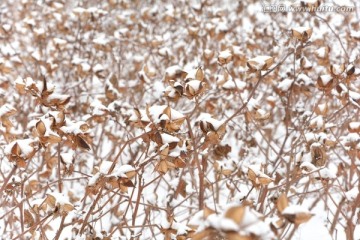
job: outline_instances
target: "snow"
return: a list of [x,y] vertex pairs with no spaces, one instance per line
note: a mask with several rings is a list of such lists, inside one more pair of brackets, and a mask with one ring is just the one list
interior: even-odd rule
[[276,97],[274,96],[269,96],[265,99],[270,102],[275,102],[276,101]]
[[99,178],[101,177],[101,173],[99,172],[95,174],[89,179],[88,184],[88,186],[94,186]]
[[261,117],[265,116],[266,114],[267,116],[267,112],[266,111],[262,109],[258,109],[257,111],[256,109],[256,113]]
[[312,29],[308,27],[296,27],[292,29],[294,30],[302,34],[303,34],[308,31]]
[[[225,22],[218,22],[220,23],[216,24],[215,32],[217,33],[226,32],[229,30],[228,24]],[[225,56],[228,54],[224,54]]]
[[204,55],[208,57],[212,55],[213,53],[213,51],[209,49],[205,49],[204,51]]
[[[350,122],[349,124],[349,128],[352,129],[360,129],[360,122]],[[1,117],[1,113],[0,115]]]
[[46,195],[50,195],[52,196],[56,199],[56,203],[62,205],[67,204],[72,205],[70,201],[69,202],[69,198],[63,193],[61,193],[54,191],[51,192]]
[[12,26],[9,24],[3,24],[2,27],[6,32],[9,32],[11,30]]
[[288,91],[293,83],[293,80],[291,79],[284,79],[284,80],[279,83],[278,82],[278,87],[281,91],[285,92]]
[[175,98],[177,96],[177,92],[175,88],[171,86],[167,86],[164,90],[164,92],[167,96],[171,98]]
[[[17,57],[13,55],[17,54],[16,53],[13,48],[9,45],[5,45],[0,47],[0,51],[3,55],[5,57],[11,56],[12,57]],[[11,63],[4,58],[2,56],[0,59],[0,65],[1,65],[5,66],[4,65],[8,67],[11,67]]]
[[211,227],[213,227],[213,228],[225,231],[238,231],[239,229],[239,227],[233,220],[219,216],[215,214],[211,214],[213,215],[208,216],[207,220]]
[[333,89],[331,93],[335,95],[335,96],[339,96],[343,97],[346,93],[347,95],[348,89],[343,83],[341,83],[338,85],[338,89],[341,91],[339,93],[337,90]]
[[44,124],[45,128],[45,131],[44,136],[48,137],[52,135],[53,136],[59,137],[60,139],[60,136],[55,132],[51,129],[52,123],[53,125],[52,119],[48,118],[45,117],[47,116],[43,116],[41,117],[39,123],[40,121]]
[[52,93],[52,94],[48,96],[47,100],[49,101],[56,100],[54,101],[59,100],[61,102],[63,102],[69,98],[71,96],[63,94]]
[[271,179],[270,177],[261,171],[259,169],[260,166],[256,165],[252,165],[247,168],[251,169],[254,172],[257,178],[256,179],[256,183],[258,184],[261,182],[258,182],[258,178],[262,178]]
[[[25,83],[26,88],[30,88],[32,85],[36,85],[35,81],[30,77],[26,77],[28,78],[25,78],[23,82]],[[21,80],[18,78],[17,79],[17,83],[22,84]]]
[[293,215],[300,213],[309,213],[309,212],[305,207],[298,205],[289,205],[291,206],[287,206],[282,212],[282,214],[286,214]]
[[346,142],[355,142],[360,141],[360,137],[358,133],[349,133],[348,135],[344,136],[343,136],[340,138]]
[[349,97],[353,99],[353,100],[357,102],[358,101],[360,101],[360,93],[353,91],[349,90]]
[[304,62],[303,67],[303,68],[307,69],[312,67],[313,66],[311,62],[305,57],[302,58]]
[[162,114],[160,118],[158,119],[162,121],[170,120],[169,116],[165,114]]
[[102,116],[106,114],[106,112],[108,112],[109,111],[107,107],[106,107],[97,99],[96,99],[92,101],[91,105],[90,105],[93,110],[92,112],[93,116]]
[[129,112],[130,118],[129,116],[129,121],[135,122],[139,120],[146,122],[150,122],[150,120],[147,115],[145,110],[139,110],[140,114],[140,119],[138,119],[138,117],[135,111],[136,110],[130,110],[130,114]]
[[[159,116],[163,114],[164,111],[167,106],[165,105],[154,105],[149,108],[149,112],[151,117],[155,122],[156,124],[159,120]],[[172,109],[170,110],[171,120],[177,120],[181,119],[185,117],[183,114],[178,111],[174,109]]]
[[215,130],[217,130],[222,126],[224,122],[222,121],[217,120],[213,118],[209,115],[205,114],[203,114],[197,119],[200,121],[208,122],[209,123],[213,126]]
[[359,194],[359,190],[358,186],[356,186],[354,187],[348,191],[346,193],[345,191],[345,196],[348,201],[355,201],[357,198]]
[[123,166],[119,166],[114,169],[112,174],[109,176],[115,176],[119,177],[128,178],[126,174],[127,173],[133,171],[135,171],[135,168],[133,166],[129,165],[121,165]]
[[165,74],[170,77],[174,77],[177,74],[182,72],[182,68],[180,66],[176,65],[169,67],[165,70]]
[[166,133],[162,133],[161,136],[163,144],[178,142],[181,141],[178,138]]
[[356,31],[352,30],[350,34],[350,36],[356,39],[360,39],[360,31]]
[[0,109],[0,118],[4,116],[8,116],[16,112],[16,109],[9,104],[5,104],[1,106]]
[[184,224],[182,224],[178,222],[173,222],[172,224],[172,228],[176,230],[177,230],[177,235],[183,235],[189,233],[187,232],[191,230],[192,229],[188,227]]
[[342,63],[341,65],[337,64],[332,64],[331,67],[331,72],[336,75],[338,75],[342,74],[345,69],[344,65]]
[[244,90],[246,86],[246,82],[242,81],[238,79],[234,79],[236,80],[229,80],[225,82],[222,86],[223,89],[230,90],[236,89],[240,90]]
[[241,56],[243,54],[242,47],[241,46],[237,46],[233,45],[232,48],[233,51],[232,51],[234,55],[239,56]]
[[251,99],[250,99],[247,105],[247,106],[249,110],[249,111],[253,111],[259,108],[259,104],[257,100],[253,98]]
[[321,83],[322,81],[323,86],[327,86],[328,83],[332,80],[333,80],[333,77],[330,75],[321,75],[320,77]]
[[102,161],[100,166],[99,171],[102,174],[107,174],[110,169],[111,165],[112,167],[112,162],[110,161]]
[[20,139],[22,140],[17,140],[10,143],[5,146],[4,151],[5,154],[9,155],[11,154],[11,150],[16,143],[17,143],[20,148],[21,151],[20,156],[26,159],[27,157],[28,156],[32,154],[35,149],[33,146],[36,142],[35,140],[31,139]]
[[321,104],[320,104],[317,106],[320,112],[324,112],[327,108],[327,104],[325,103]]
[[257,70],[261,70],[263,69],[266,64],[267,66],[267,62],[271,61],[272,57],[268,56],[258,56],[254,58],[248,60],[249,65],[253,68]]
[[72,151],[68,151],[70,152],[65,152],[60,154],[62,159],[65,163],[67,165],[68,165],[72,164],[74,159],[74,154],[76,154]]
[[173,55],[172,51],[167,47],[162,47],[164,48],[160,48],[159,51],[158,51],[161,56],[167,57]]
[[83,121],[79,121],[75,122],[67,120],[66,123],[66,125],[61,127],[60,130],[61,130],[65,133],[72,134],[78,135],[77,134],[85,133],[88,131],[84,131],[81,129],[87,126],[87,123]]
[[314,126],[318,129],[322,129],[320,128],[324,127],[324,121],[323,116],[319,115],[320,116],[317,116],[310,121],[310,125]]
[[91,68],[90,64],[86,62],[84,62],[80,63],[80,64],[82,71],[87,72],[89,72]]
[[26,18],[22,21],[25,23],[32,26],[35,26],[36,24],[35,20],[32,18]]
[[37,61],[40,61],[41,59],[41,55],[39,50],[35,51],[30,55]]
[[162,82],[158,81],[156,81],[153,83],[154,89],[153,91],[154,97],[159,98],[161,97],[165,89],[165,88]]
[[[247,231],[255,235],[257,235],[261,237],[263,239],[274,239],[274,236],[268,224],[262,221],[256,221],[256,222],[251,224],[247,227]],[[250,210],[249,210],[245,213],[248,214],[249,214]]]
[[300,74],[299,74],[297,78],[297,82],[302,81],[304,82],[304,85],[308,86],[314,83],[313,82],[313,81],[310,77],[303,73],[302,73]]
[[99,45],[106,46],[108,43],[109,45],[110,40],[108,38],[107,39],[105,35],[101,35],[99,36],[93,40],[94,43]]
[[198,80],[192,80],[188,82],[187,81],[186,86],[190,86],[194,91],[196,94],[199,91],[201,86],[202,86],[202,82]]
[[353,64],[350,64],[346,67],[345,71],[346,69],[346,73],[347,72],[353,68],[355,68],[356,69],[354,65]]
[[[329,168],[324,168],[320,169],[320,170],[318,174],[314,174],[315,177],[319,177],[323,179],[335,179],[336,177],[336,172],[331,171]],[[317,175],[319,176],[316,176]]]
[[327,56],[327,49],[326,47],[323,47],[319,48],[319,49],[315,51],[315,54],[320,58],[326,58]]
[[216,215],[210,215],[208,220],[209,220],[211,226],[212,226],[215,228],[220,229],[224,231],[237,231],[239,230],[239,226],[232,220],[227,218],[224,218],[216,219],[218,221],[212,221],[213,219],[215,220],[215,217],[210,217]]
[[300,224],[294,235],[293,239],[302,240],[320,240],[318,239],[325,240],[331,240],[333,239],[329,233],[328,229],[326,228],[325,223],[320,217],[314,216],[307,222]]
[[46,31],[42,28],[35,28],[34,31],[35,34],[39,36],[44,34],[45,32]]
[[354,6],[354,2],[353,2],[350,0],[333,0],[333,1],[336,5],[343,6]]
[[105,70],[104,66],[103,65],[98,63],[99,64],[96,64],[93,68],[93,70],[95,73],[100,72]]
[[58,123],[62,123],[63,119],[64,120],[62,116],[64,116],[62,112],[58,111],[48,111],[48,113],[44,116],[46,117],[50,117],[54,118],[55,122]]
[[306,174],[307,173],[312,172],[317,170],[317,167],[315,166],[311,163],[306,161],[306,162],[304,161],[300,166],[300,168],[304,170]]
[[218,57],[223,59],[227,59],[233,56],[232,55],[232,54],[230,50],[228,49],[225,50],[220,52],[219,53]]

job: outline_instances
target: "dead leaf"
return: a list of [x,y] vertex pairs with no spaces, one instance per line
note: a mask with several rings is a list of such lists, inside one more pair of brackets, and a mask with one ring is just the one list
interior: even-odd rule
[[258,182],[263,185],[266,185],[274,181],[272,180],[274,179],[272,179],[268,177],[258,177]]
[[235,206],[237,207],[232,207],[226,210],[225,217],[233,220],[235,223],[240,224],[242,222],[245,212],[245,207],[243,206]]
[[66,215],[75,208],[74,207],[72,204],[64,203],[66,204],[61,205],[60,208],[60,214],[65,215]]
[[44,123],[40,120],[40,122],[39,120],[36,124],[36,129],[38,133],[40,136],[44,136],[44,135],[46,132],[46,128]]
[[56,135],[50,134],[47,139],[47,142],[52,143],[58,143],[62,141],[60,140],[62,140],[60,136]]
[[182,168],[186,167],[186,163],[182,158],[178,157],[174,159],[174,165],[178,168]]
[[288,201],[287,197],[285,193],[282,193],[278,199],[277,200],[276,206],[278,211],[281,213],[286,207],[288,207],[289,204]]
[[297,27],[292,29],[292,33],[293,37],[302,42],[305,42],[311,37],[312,33],[312,29],[307,27]]
[[54,208],[55,208],[56,204],[56,199],[53,195],[49,194],[48,193],[45,201],[45,202],[49,207]]
[[249,180],[253,181],[251,182],[256,182],[256,177],[257,177],[255,172],[250,168],[248,168],[248,176]]
[[216,156],[220,158],[225,157],[227,157],[228,153],[232,152],[231,151],[231,146],[227,144],[223,145],[217,145],[214,150],[215,157]]
[[132,171],[130,171],[125,173],[126,175],[129,179],[133,178],[136,174],[136,171],[134,170]]
[[35,222],[34,218],[30,212],[29,210],[25,209],[24,212],[24,223],[28,226],[26,227],[31,227],[33,226]]
[[16,156],[20,156],[21,152],[20,146],[19,146],[17,142],[12,146],[11,150],[11,154]]
[[312,218],[313,214],[305,212],[298,212],[300,213],[292,214],[282,214],[284,218],[288,220],[288,221],[297,225],[299,225],[308,221]]
[[155,170],[163,174],[167,173],[168,170],[175,168],[175,165],[172,163],[166,160],[160,160],[157,165],[156,164]]
[[192,240],[197,240],[214,239],[218,239],[216,238],[218,234],[215,229],[209,228],[206,229],[200,232],[196,233],[192,236]]
[[91,150],[91,148],[90,147],[82,137],[78,135],[76,135],[76,146],[82,148],[86,150]]
[[238,233],[239,232],[231,231],[227,231],[226,234],[226,240],[253,240],[254,238],[250,236],[243,236]]
[[200,67],[199,67],[196,72],[195,77],[195,79],[202,81],[204,80],[204,72],[202,68]]
[[178,184],[176,192],[179,192],[181,196],[185,198],[186,196],[186,188],[187,184],[185,180],[181,179],[180,179]]

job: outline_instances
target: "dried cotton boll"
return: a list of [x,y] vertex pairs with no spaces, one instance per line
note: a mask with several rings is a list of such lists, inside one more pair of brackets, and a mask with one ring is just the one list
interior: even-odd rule
[[250,70],[251,71],[255,72],[256,71],[265,70],[269,69],[272,64],[273,64],[274,60],[272,57],[268,56],[257,56],[257,57],[250,59],[247,61],[247,65]]
[[312,29],[308,27],[297,27],[292,29],[292,36],[296,39],[302,42],[305,42],[309,40],[312,34]]
[[222,50],[219,54],[218,59],[219,66],[220,64],[221,66],[227,64],[231,61],[232,61],[232,52],[228,49],[223,51]]
[[317,85],[320,90],[328,91],[332,89],[334,81],[333,77],[330,75],[321,75],[317,80]]
[[199,95],[204,92],[204,88],[206,85],[205,83],[199,80],[191,80],[185,84],[185,96],[186,96],[190,99]]

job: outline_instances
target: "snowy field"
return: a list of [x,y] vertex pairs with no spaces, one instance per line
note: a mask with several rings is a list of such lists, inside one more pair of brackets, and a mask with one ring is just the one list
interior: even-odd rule
[[274,239],[317,240],[360,240],[360,3],[355,0],[250,0],[236,1],[196,0],[192,1],[90,0],[1,0],[0,8],[0,239],[74,239],[78,240],[153,239],[265,240]]

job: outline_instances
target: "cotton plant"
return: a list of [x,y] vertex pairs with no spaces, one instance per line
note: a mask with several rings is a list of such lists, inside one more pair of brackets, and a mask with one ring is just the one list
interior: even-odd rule
[[[358,213],[358,165],[360,145],[359,105],[360,98],[358,45],[359,33],[358,20],[355,12],[323,12],[315,10],[329,3],[312,0],[286,4],[297,9],[313,9],[305,12],[267,13],[260,2],[212,1],[153,2],[129,1],[22,1],[14,5],[11,1],[3,0],[0,10],[0,172],[1,192],[0,235],[7,239],[284,239],[358,239],[356,220]],[[340,7],[355,7],[353,1],[333,1],[334,6]]]

